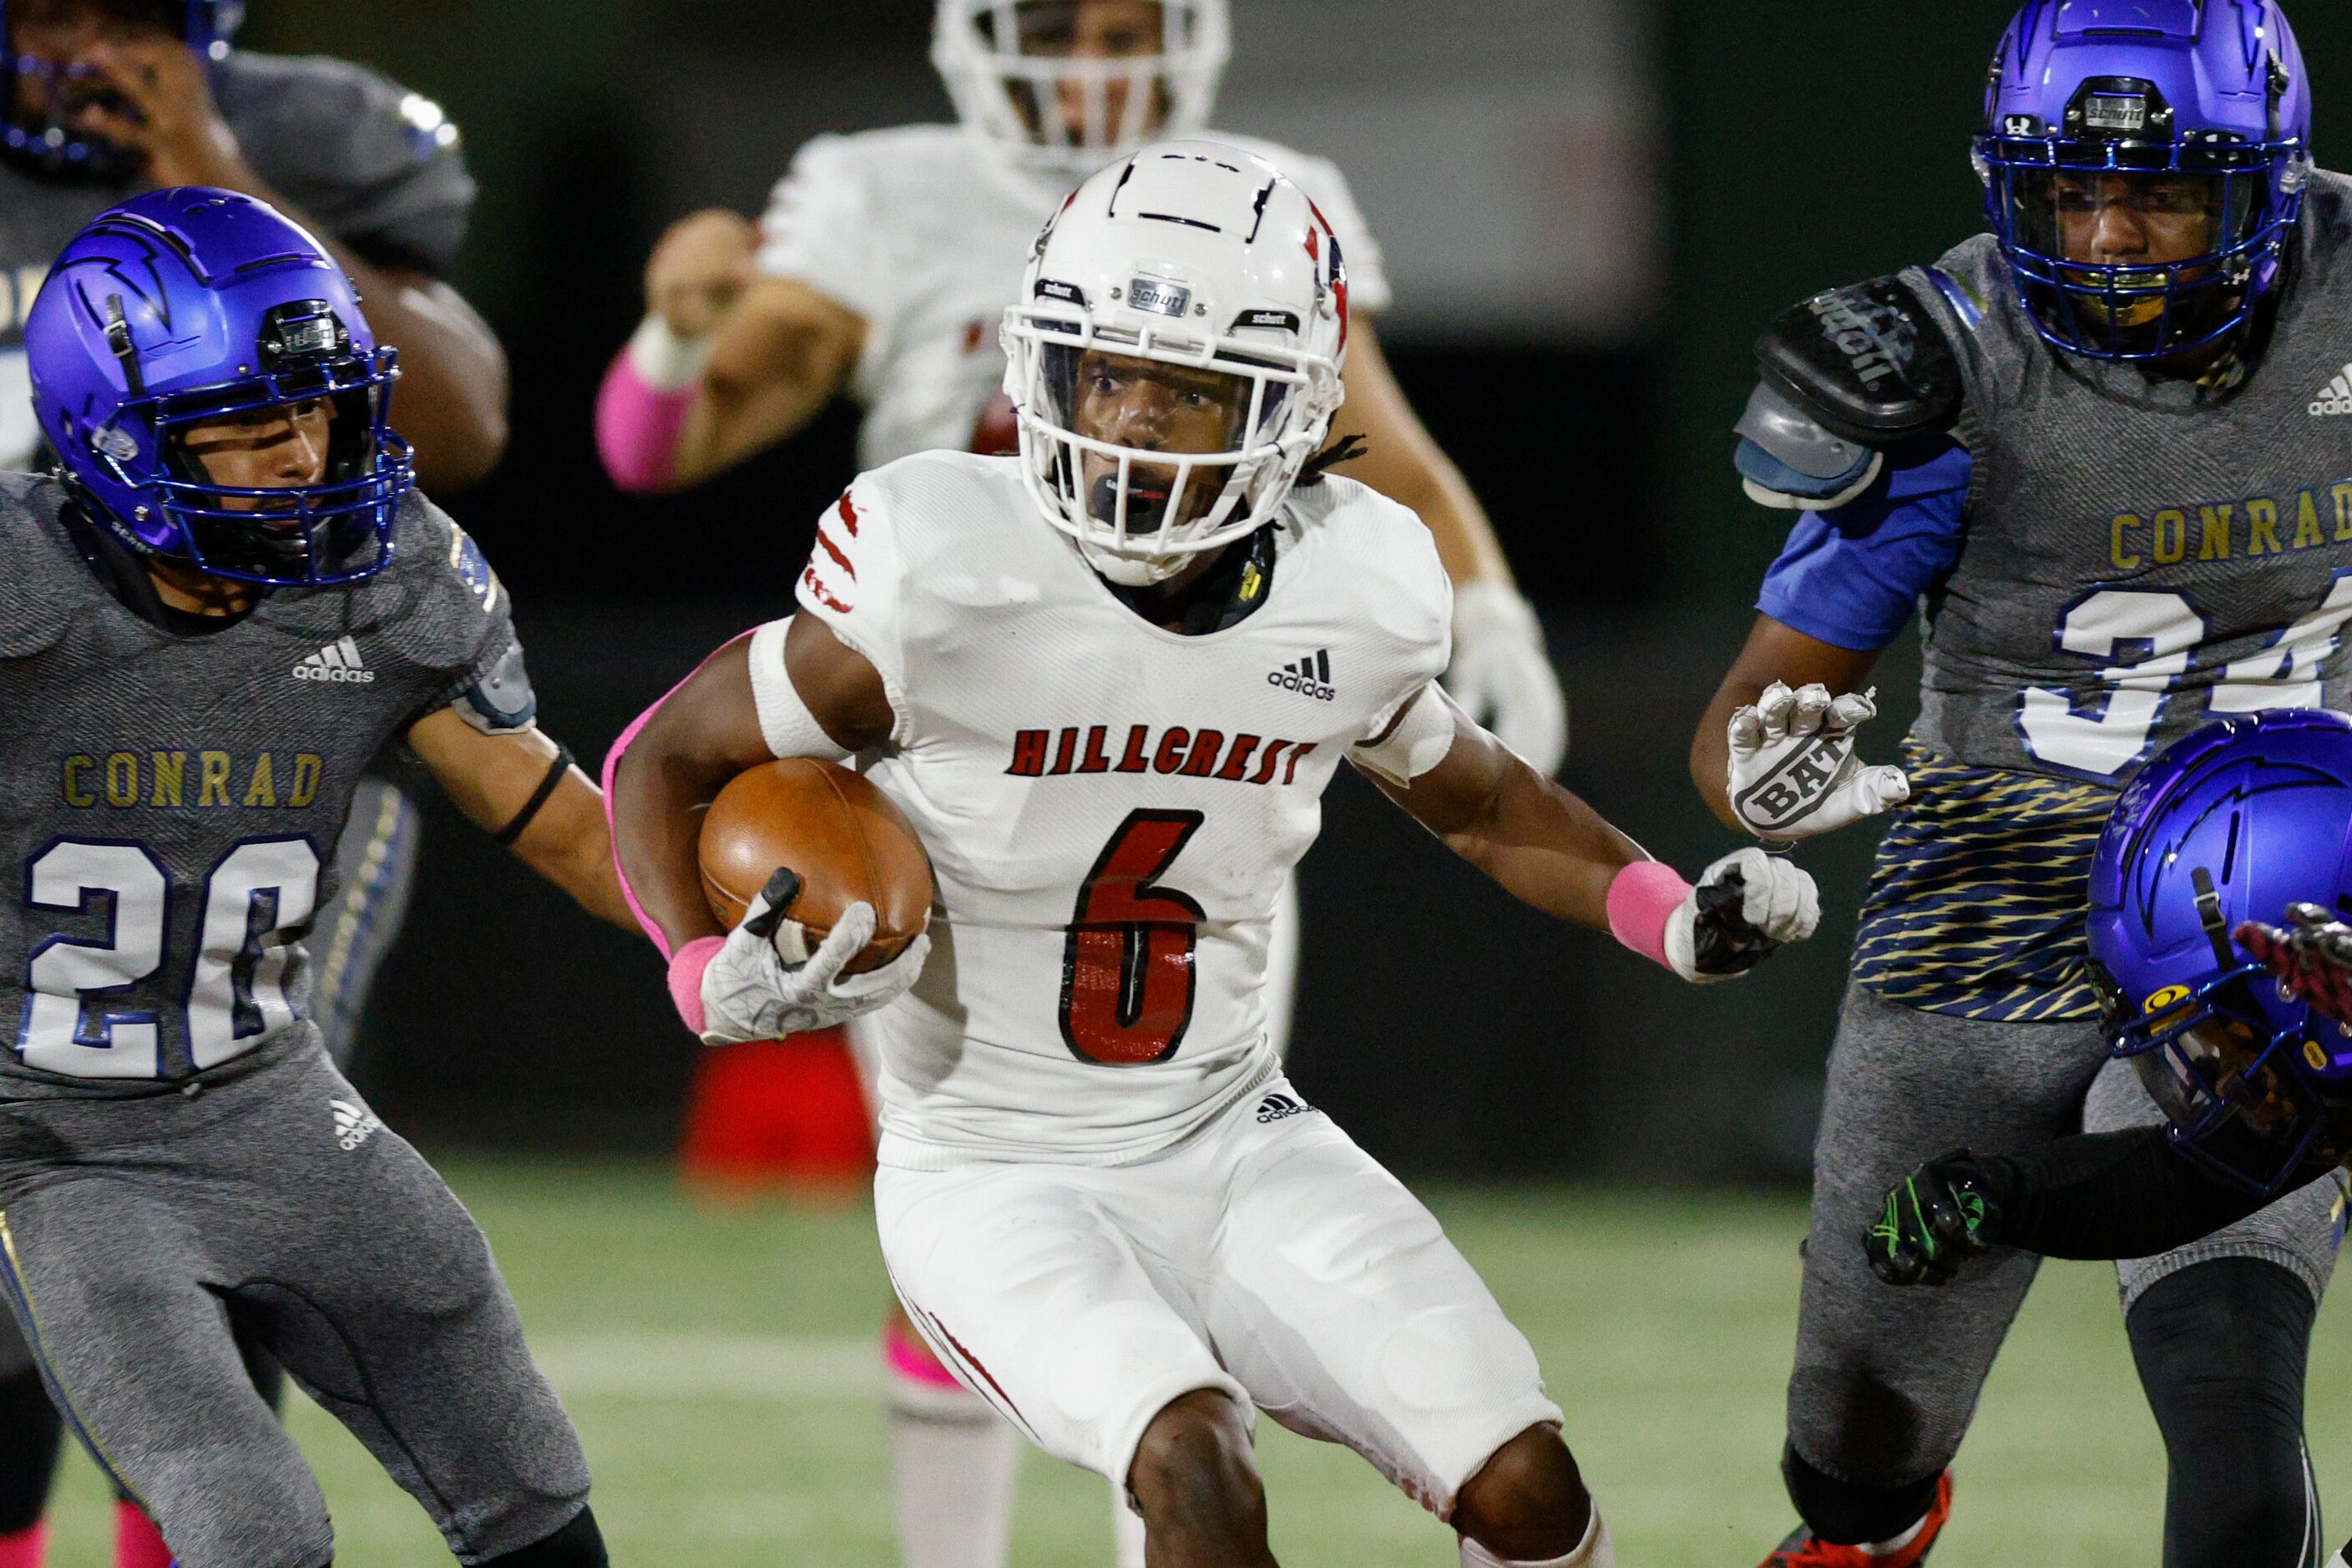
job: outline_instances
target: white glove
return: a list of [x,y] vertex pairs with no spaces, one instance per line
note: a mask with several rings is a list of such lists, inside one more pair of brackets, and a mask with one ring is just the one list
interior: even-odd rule
[[1728,792],[1734,814],[1742,825],[1760,837],[1790,840],[1812,837],[1878,814],[1909,797],[1908,779],[1898,766],[1865,767],[1853,754],[1859,725],[1875,716],[1874,690],[1832,698],[1824,686],[1813,683],[1797,691],[1776,680],[1753,705],[1738,709],[1728,722]]
[[1664,946],[1669,965],[1681,978],[1695,984],[1711,984],[1738,977],[1755,967],[1784,943],[1810,939],[1819,924],[1819,890],[1809,875],[1790,862],[1750,847],[1711,864],[1684,903],[1668,917]]
[[1538,772],[1550,777],[1566,757],[1569,737],[1567,702],[1546,652],[1542,630],[1528,603],[1511,586],[1489,579],[1458,585],[1454,600],[1452,662],[1442,681],[1458,705]]
[[870,903],[849,905],[824,942],[811,953],[802,924],[781,917],[799,889],[798,878],[780,869],[705,968],[699,990],[705,1016],[701,1040],[711,1046],[778,1038],[840,1025],[893,1002],[915,984],[929,952],[929,933],[919,935],[898,958],[866,973],[842,978],[841,972],[872,940],[877,918]]

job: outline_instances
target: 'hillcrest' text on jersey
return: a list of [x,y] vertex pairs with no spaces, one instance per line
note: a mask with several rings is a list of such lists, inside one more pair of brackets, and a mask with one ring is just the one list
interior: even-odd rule
[[[1319,831],[1321,795],[1349,748],[1377,736],[1446,666],[1452,594],[1428,533],[1410,511],[1343,478],[1299,490],[1284,510],[1267,600],[1247,617],[1210,635],[1181,636],[1130,610],[1038,514],[1012,460],[932,452],[867,474],[824,521],[799,599],[879,672],[898,721],[891,744],[862,764],[912,820],[933,858],[940,889],[930,961],[914,992],[866,1021],[881,1048],[884,1163],[929,1170],[991,1157],[1113,1165],[1152,1156],[1276,1076],[1262,992],[1269,925],[1286,878]],[[1315,690],[1267,680],[1304,658],[1316,669]]]

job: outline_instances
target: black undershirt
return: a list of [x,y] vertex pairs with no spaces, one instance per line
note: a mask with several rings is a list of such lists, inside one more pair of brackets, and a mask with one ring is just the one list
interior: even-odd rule
[[[2232,1185],[2175,1150],[2163,1126],[2066,1138],[2028,1154],[1977,1157],[1986,1193],[2000,1215],[1992,1240],[2048,1257],[2078,1259],[2133,1258],[2158,1255],[2203,1238],[2273,1202]],[[2307,1180],[2326,1179],[2328,1172],[2312,1172]]]
[[1231,627],[1252,615],[1267,601],[1276,563],[1276,527],[1271,523],[1223,550],[1214,564],[1183,591],[1180,604],[1172,606],[1158,600],[1155,589],[1129,587],[1105,582],[1120,601],[1143,618],[1185,636],[1204,636]]

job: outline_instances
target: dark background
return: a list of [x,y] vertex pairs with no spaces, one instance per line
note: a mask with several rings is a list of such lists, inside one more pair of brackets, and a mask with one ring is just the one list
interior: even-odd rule
[[[1648,112],[1625,129],[1627,182],[1654,182],[1664,237],[1641,326],[1604,337],[1398,324],[1393,354],[1407,390],[1483,496],[1547,625],[1577,716],[1566,780],[1686,874],[1736,843],[1699,805],[1683,764],[1692,728],[1745,631],[1755,583],[1785,529],[1738,494],[1727,433],[1751,384],[1748,345],[1775,313],[1820,289],[1928,261],[1981,225],[1966,146],[2006,3],[1864,4],[1857,0],[1628,0],[1642,37]],[[248,44],[363,58],[444,101],[464,129],[485,196],[460,283],[497,326],[514,358],[514,448],[498,478],[451,502],[513,586],[550,727],[589,757],[711,645],[783,607],[815,513],[852,472],[852,415],[839,409],[803,440],[692,497],[647,504],[616,496],[596,468],[588,426],[596,377],[642,312],[641,260],[667,220],[714,199],[754,212],[801,134],[947,114],[923,61],[930,6],[917,0],[256,0]],[[1294,1061],[1299,1084],[1376,1152],[1415,1173],[1599,1174],[1656,1182],[1786,1177],[1802,1172],[1871,836],[1865,829],[1805,850],[1830,911],[1820,939],[1737,987],[1690,991],[1594,934],[1565,931],[1511,904],[1349,778],[1329,798],[1329,831],[1307,865],[1307,953]],[[442,1140],[654,1148],[672,1140],[694,1048],[671,1019],[649,948],[577,917],[436,804],[409,934],[389,965],[361,1064],[362,1080],[399,1125]],[[2316,79],[2321,161],[2337,152],[2329,104],[2352,104],[2352,9],[2305,1],[2295,16]],[[1393,0],[1347,8],[1358,28],[1333,55],[1360,75],[1425,47],[1431,9]],[[1509,76],[1527,43],[1470,0],[1448,8],[1448,43]],[[1236,86],[1275,103],[1290,84],[1252,77],[1251,30],[1286,0],[1236,0]],[[1889,710],[1871,749],[1884,758],[1909,714],[1916,657],[1897,649],[1884,670]]]

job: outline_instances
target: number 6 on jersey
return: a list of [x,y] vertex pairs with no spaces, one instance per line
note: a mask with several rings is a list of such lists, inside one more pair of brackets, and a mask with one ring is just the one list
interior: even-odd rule
[[1197,981],[1195,952],[1203,910],[1193,899],[1157,884],[1205,820],[1199,811],[1139,810],[1132,812],[1115,833],[1081,887],[1068,931],[1059,1021],[1066,1044],[1079,1059],[1117,1066],[1145,1065],[1166,1060],[1177,1051],[1192,1017]]

